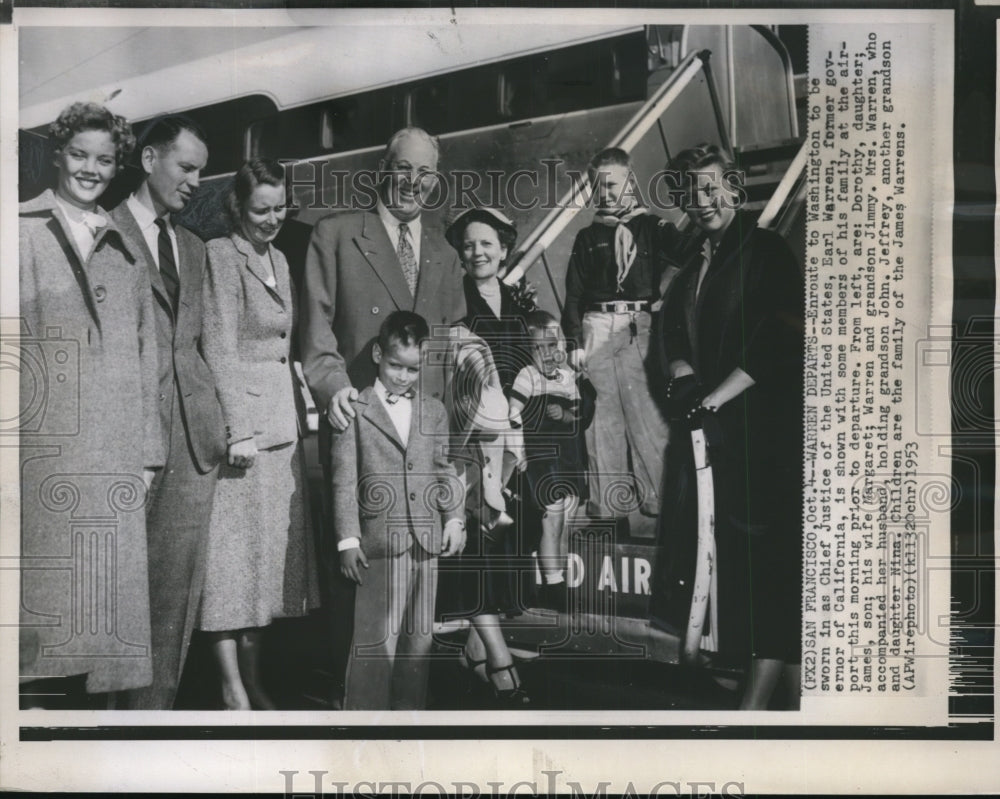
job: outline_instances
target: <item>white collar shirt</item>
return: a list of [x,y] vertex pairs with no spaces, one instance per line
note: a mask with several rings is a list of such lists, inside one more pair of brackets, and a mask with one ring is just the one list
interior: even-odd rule
[[[154,212],[137,199],[136,194],[131,194],[127,200],[127,207],[135,219],[151,254],[155,265],[159,271],[159,229],[156,224],[157,218]],[[180,273],[180,263],[176,233],[168,212],[163,215],[173,252],[175,265]]]
[[[394,252],[398,252],[400,232],[399,227],[402,222],[392,215],[380,199],[377,204],[377,212],[393,246]],[[406,222],[409,234],[409,239],[415,258],[419,271],[420,266],[422,223],[419,215],[414,219]]]
[[106,222],[100,214],[86,212],[66,202],[56,195],[55,200],[67,223],[84,264],[88,260],[96,238],[96,232],[84,221],[88,217],[99,217],[104,225]]

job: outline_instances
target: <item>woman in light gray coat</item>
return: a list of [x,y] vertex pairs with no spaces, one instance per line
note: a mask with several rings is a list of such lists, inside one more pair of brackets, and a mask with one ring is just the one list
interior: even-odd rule
[[[19,207],[20,308],[20,399],[21,567],[20,650],[22,679],[85,676],[85,691],[95,693],[143,687],[151,682],[150,638],[145,499],[153,473],[164,461],[157,406],[156,330],[146,269],[97,201],[136,142],[126,121],[96,103],[74,103],[62,112],[49,130],[56,147],[57,185]],[[73,686],[47,692],[73,693]]]
[[213,652],[222,674],[222,705],[228,709],[274,709],[274,705],[262,687],[259,674],[260,633],[274,618],[300,616],[319,604],[310,515],[299,430],[298,393],[290,349],[294,324],[293,292],[286,258],[272,244],[287,214],[283,168],[275,161],[252,159],[238,170],[228,204],[233,230],[231,236],[210,241],[204,287],[203,351],[215,378],[226,425],[229,457],[220,469],[210,526],[205,585],[197,626],[212,633]]

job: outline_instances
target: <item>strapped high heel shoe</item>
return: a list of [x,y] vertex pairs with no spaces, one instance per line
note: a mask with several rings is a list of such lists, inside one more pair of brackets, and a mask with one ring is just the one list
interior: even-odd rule
[[[530,695],[524,690],[519,676],[516,671],[516,664],[512,663],[506,666],[494,667],[487,665],[486,671],[493,689],[498,706],[504,709],[520,709],[527,708],[531,703]],[[511,679],[512,688],[499,688],[492,675],[508,672]]]
[[[487,659],[485,657],[481,659],[474,659],[469,657],[464,647],[458,655],[460,665],[470,673],[475,675],[481,683],[489,683],[489,678],[486,672]],[[482,672],[478,671],[480,666],[484,667]]]

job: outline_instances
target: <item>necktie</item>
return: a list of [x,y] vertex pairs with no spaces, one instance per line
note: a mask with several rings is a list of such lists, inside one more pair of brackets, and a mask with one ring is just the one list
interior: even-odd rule
[[416,257],[412,246],[409,239],[409,229],[406,223],[399,224],[399,238],[397,250],[397,255],[411,294],[415,296],[418,274],[418,267]]
[[402,398],[411,400],[415,397],[415,392],[412,388],[401,394],[386,393],[386,402],[391,405],[395,404]]
[[173,311],[177,312],[180,285],[179,284],[179,276],[176,265],[171,241],[167,229],[165,219],[157,218],[155,223],[159,230],[158,239],[159,270],[170,298]]

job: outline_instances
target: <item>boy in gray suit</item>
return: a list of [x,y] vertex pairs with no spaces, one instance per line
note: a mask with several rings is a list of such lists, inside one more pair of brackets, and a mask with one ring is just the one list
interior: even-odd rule
[[465,546],[464,491],[448,458],[448,420],[441,401],[415,392],[422,359],[421,344],[430,334],[425,319],[410,311],[395,311],[384,320],[372,353],[378,374],[374,385],[363,390],[357,400],[356,422],[343,432],[334,432],[331,445],[333,520],[342,575],[358,585],[354,613],[354,634],[347,668],[345,709],[422,709],[425,705],[437,581],[437,558],[459,554]]

